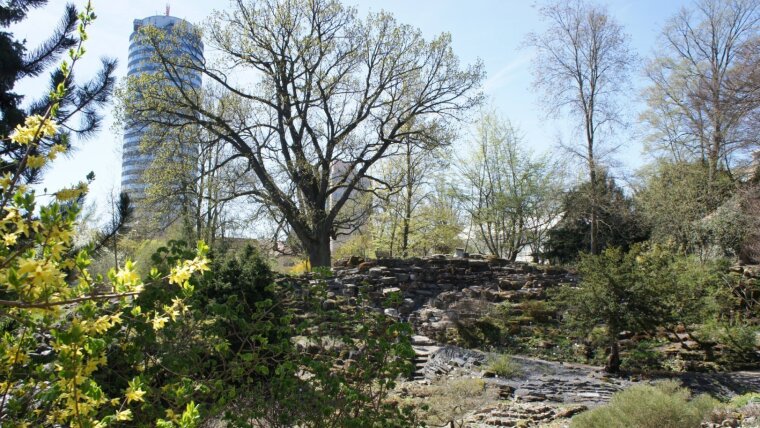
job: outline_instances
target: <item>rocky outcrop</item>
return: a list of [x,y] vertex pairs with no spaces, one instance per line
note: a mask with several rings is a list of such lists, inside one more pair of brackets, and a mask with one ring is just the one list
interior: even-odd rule
[[418,333],[428,336],[438,341],[444,341],[448,330],[457,322],[476,319],[484,315],[492,304],[507,301],[517,303],[525,301],[543,299],[547,289],[577,282],[576,276],[564,270],[550,267],[537,267],[526,263],[512,262],[500,258],[475,256],[468,258],[456,258],[439,255],[426,258],[364,260],[354,257],[337,262],[333,269],[334,277],[328,280],[328,288],[330,292],[350,298],[356,297],[361,290],[377,306],[384,305],[392,295],[398,297],[394,308],[385,309],[387,314],[410,322]]
[[[431,353],[423,366],[418,368],[418,382],[439,382],[443,379],[470,378],[482,378],[488,387],[499,389],[499,399],[466,416],[461,427],[538,427],[556,421],[563,421],[584,410],[608,403],[614,394],[638,383],[645,383],[674,378],[678,380],[695,394],[706,393],[718,398],[729,399],[737,395],[760,390],[760,372],[708,373],[669,373],[652,374],[648,377],[610,377],[598,367],[579,364],[569,364],[516,356],[509,357],[516,368],[515,374],[507,378],[495,376],[489,372],[489,355],[482,352],[445,345]],[[760,405],[754,404],[718,417],[719,423],[705,423],[705,427],[730,426],[735,427],[757,427]]]
[[539,403],[514,402],[500,402],[489,405],[467,416],[462,423],[462,427],[476,428],[519,427],[523,428],[540,427],[561,420],[566,420],[588,409],[584,405],[561,406]]
[[579,364],[571,364],[546,361],[532,358],[515,356],[509,357],[516,368],[516,374],[506,378],[489,373],[489,355],[482,352],[446,345],[430,355],[426,364],[419,373],[426,379],[431,380],[448,376],[475,376],[484,378],[489,385],[497,386],[501,392],[501,398],[524,402],[546,402],[562,404],[576,404],[592,406],[608,402],[613,394],[635,384],[633,380],[616,377],[610,377],[597,367]]

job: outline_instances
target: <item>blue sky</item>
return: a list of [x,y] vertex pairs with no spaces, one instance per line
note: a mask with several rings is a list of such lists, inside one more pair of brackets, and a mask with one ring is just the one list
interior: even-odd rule
[[[361,15],[382,9],[393,13],[399,21],[419,27],[428,38],[443,32],[451,32],[454,49],[464,64],[481,58],[488,74],[483,86],[491,107],[518,126],[524,135],[526,145],[537,151],[555,150],[558,138],[571,142],[575,133],[573,123],[563,119],[546,119],[540,109],[538,95],[531,89],[530,50],[520,48],[526,33],[543,29],[538,12],[541,1],[500,0],[343,0],[347,4],[357,5]],[[59,160],[47,173],[44,186],[54,189],[81,180],[91,169],[97,176],[90,193],[101,209],[106,203],[108,192],[119,187],[121,136],[113,126],[110,117],[101,133],[89,140],[75,143],[77,150],[71,158]],[[128,39],[131,32],[133,19],[164,13],[166,2],[151,0],[94,0],[94,5],[98,18],[94,23],[86,46],[88,53],[77,74],[84,76],[92,75],[97,69],[98,58],[102,56],[116,57],[120,62],[117,76],[121,79],[126,73]],[[607,0],[605,4],[631,37],[632,46],[643,59],[647,58],[655,47],[663,23],[689,1],[683,0]],[[20,38],[27,38],[32,46],[48,35],[51,24],[57,22],[67,0],[51,0],[47,6],[31,13],[29,19],[11,29]],[[175,0],[171,2],[171,14],[202,26],[205,17],[215,9],[227,7],[227,1]],[[619,140],[625,143],[615,158],[621,163],[619,172],[629,171],[642,164],[641,145],[631,135],[621,135]],[[630,100],[631,120],[641,107],[637,102],[637,95],[645,82],[636,74]],[[16,87],[21,94],[38,93],[43,81],[25,81]],[[463,129],[459,150],[465,150],[468,131]],[[77,4],[83,4],[85,0],[72,0]]]

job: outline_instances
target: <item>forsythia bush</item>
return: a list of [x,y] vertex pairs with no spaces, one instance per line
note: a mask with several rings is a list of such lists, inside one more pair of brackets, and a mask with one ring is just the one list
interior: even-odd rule
[[[87,184],[83,183],[55,192],[55,202],[39,207],[34,192],[23,183],[22,175],[26,170],[42,168],[67,149],[62,145],[53,145],[47,150],[34,150],[56,135],[61,124],[57,122],[59,105],[66,93],[72,69],[84,53],[83,42],[87,39],[86,29],[96,17],[89,2],[79,17],[79,44],[69,51],[69,60],[61,63],[60,70],[64,78],[51,95],[51,103],[42,115],[31,115],[8,136],[0,136],[5,140],[27,148],[17,170],[0,178],[0,358],[0,427],[45,426],[104,427],[118,422],[131,420],[146,391],[140,378],[135,376],[118,395],[107,395],[92,375],[107,363],[109,350],[133,333],[125,324],[125,317],[141,318],[157,330],[178,319],[188,308],[180,296],[162,307],[145,312],[134,302],[147,282],[180,289],[182,296],[189,296],[193,289],[193,274],[208,270],[205,244],[199,244],[194,258],[177,261],[168,274],[161,276],[155,268],[146,282],[140,278],[131,262],[109,273],[106,278],[91,275],[87,269],[91,261],[87,249],[75,249],[73,242],[75,220],[78,212],[77,203],[87,191]],[[185,408],[167,413],[167,420],[155,421],[158,426],[193,426],[198,417],[198,408],[191,401]]]

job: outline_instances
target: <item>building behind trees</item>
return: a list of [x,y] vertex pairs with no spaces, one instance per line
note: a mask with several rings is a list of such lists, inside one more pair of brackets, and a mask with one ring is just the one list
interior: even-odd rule
[[[143,34],[147,26],[158,29],[168,37],[173,36],[182,38],[179,43],[171,43],[175,47],[170,53],[179,57],[184,57],[201,64],[204,60],[204,48],[203,43],[191,24],[184,20],[170,16],[165,16],[160,15],[134,20],[134,32],[130,36],[128,67],[128,78],[138,82],[130,97],[141,97],[139,81],[140,77],[159,74],[163,69],[157,58],[154,46],[147,42]],[[145,173],[156,158],[153,146],[146,150],[146,145],[142,144],[147,134],[151,132],[150,125],[127,117],[124,136],[121,183],[121,190],[128,194],[138,213],[145,212],[147,207],[143,206],[148,185],[145,178]],[[200,89],[202,84],[201,73],[185,68],[179,72],[181,81],[195,89]],[[180,149],[175,156],[196,157],[197,148],[191,144],[180,144]],[[167,85],[175,80],[166,78]]]

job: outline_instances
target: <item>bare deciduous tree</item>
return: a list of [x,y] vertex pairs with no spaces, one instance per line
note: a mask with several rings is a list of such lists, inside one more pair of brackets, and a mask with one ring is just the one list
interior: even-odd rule
[[[481,101],[477,88],[483,76],[481,64],[462,67],[452,49],[447,33],[427,42],[419,30],[398,23],[387,13],[371,14],[365,19],[358,18],[356,11],[333,0],[238,0],[231,11],[217,13],[211,22],[207,43],[220,53],[220,62],[202,64],[170,55],[173,48],[159,34],[143,33],[157,49],[161,70],[156,73],[157,83],[129,101],[128,113],[134,118],[163,126],[181,126],[188,123],[196,124],[231,146],[245,160],[246,174],[256,176],[248,189],[240,192],[278,211],[307,250],[312,267],[330,264],[330,238],[342,229],[339,213],[354,194],[383,184],[369,174],[372,165],[392,153],[407,138],[431,147],[441,144],[429,131],[450,126],[446,123]],[[206,82],[213,82],[223,90],[218,94],[200,93],[179,78],[187,68],[201,71]],[[341,176],[335,178],[331,172],[335,163],[343,164]],[[372,181],[373,186],[358,186],[363,179]],[[177,88],[160,80],[173,79]],[[233,70],[238,78],[229,77]]]
[[641,117],[652,129],[649,138],[656,150],[664,150],[677,161],[700,160],[708,166],[709,183],[715,183],[718,169],[730,169],[732,158],[739,152],[758,145],[757,117],[760,107],[760,3],[756,0],[700,0],[690,9],[684,8],[667,23],[662,35],[662,47],[648,65],[645,72],[651,83],[644,95],[649,108]]
[[[403,141],[398,154],[387,158],[380,166],[378,173],[389,186],[380,195],[377,211],[381,227],[379,231],[383,241],[388,243],[385,247],[391,257],[395,254],[404,257],[411,255],[412,239],[423,229],[429,226],[426,221],[415,221],[435,194],[435,185],[441,174],[448,166],[450,155],[444,148],[432,149],[409,139]],[[438,141],[443,141],[449,137],[442,135]]]
[[529,245],[536,255],[542,246],[547,231],[557,220],[562,184],[561,166],[546,156],[537,156],[523,147],[523,139],[509,121],[501,119],[494,114],[484,114],[477,124],[475,139],[470,145],[474,148],[467,158],[460,161],[461,181],[458,186],[457,193],[471,219],[469,234],[474,238],[473,243],[478,251],[485,252],[514,261],[522,250]]
[[[606,8],[581,0],[555,2],[541,9],[541,16],[550,25],[543,34],[530,33],[525,44],[536,49],[537,53],[534,63],[534,86],[542,92],[547,112],[552,116],[567,111],[578,120],[583,132],[583,150],[571,149],[572,153],[585,160],[593,190],[597,188],[601,138],[604,132],[621,123],[620,95],[628,86],[630,72],[637,58],[629,46],[629,41],[621,26],[609,14]],[[597,253],[598,214],[595,205],[596,198],[592,197],[590,252]]]

